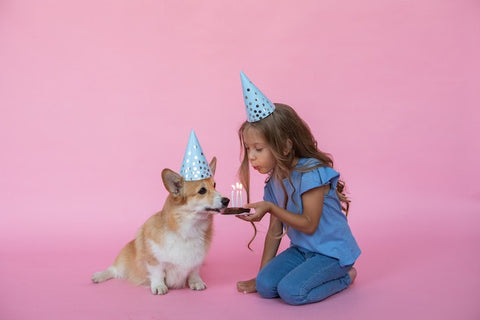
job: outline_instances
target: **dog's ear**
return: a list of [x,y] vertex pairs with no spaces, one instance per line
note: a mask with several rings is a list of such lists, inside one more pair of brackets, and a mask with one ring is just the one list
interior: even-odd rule
[[184,179],[177,173],[169,169],[164,169],[162,172],[162,179],[165,187],[169,192],[170,193],[177,196],[181,194],[183,191],[184,183]]
[[217,160],[215,156],[214,156],[209,164],[210,169],[212,173],[212,175],[215,175],[216,165]]

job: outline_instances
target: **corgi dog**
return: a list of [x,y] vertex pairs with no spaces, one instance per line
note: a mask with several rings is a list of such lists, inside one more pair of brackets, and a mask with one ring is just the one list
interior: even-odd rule
[[123,278],[136,285],[149,285],[153,294],[162,295],[167,293],[169,289],[182,288],[188,285],[191,290],[206,290],[206,285],[200,276],[199,272],[211,243],[212,233],[213,214],[219,212],[227,207],[230,200],[216,191],[213,177],[216,167],[216,157],[209,164],[212,174],[209,178],[197,181],[185,181],[181,175],[169,169],[163,169],[162,178],[165,187],[169,193],[162,210],[149,218],[138,231],[135,239],[131,241],[122,249],[112,265],[104,271],[95,273],[92,277],[93,283],[99,283],[112,278]]

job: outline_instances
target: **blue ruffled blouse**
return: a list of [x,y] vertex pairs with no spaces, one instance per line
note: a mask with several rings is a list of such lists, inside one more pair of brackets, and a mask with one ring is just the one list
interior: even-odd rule
[[[355,239],[352,234],[345,215],[341,209],[341,204],[336,193],[336,189],[340,174],[330,167],[318,167],[306,172],[302,172],[294,170],[291,175],[291,182],[288,178],[283,180],[288,196],[288,200],[286,209],[292,213],[303,214],[303,209],[301,195],[311,189],[326,185],[330,185],[330,191],[325,195],[321,218],[315,234],[309,235],[301,232],[291,227],[288,228],[287,234],[291,241],[291,246],[297,246],[313,252],[317,252],[338,259],[341,266],[351,265],[356,261],[361,251]],[[269,201],[283,208],[284,200],[284,193],[279,182],[272,178],[266,184],[264,190],[264,200]],[[320,164],[319,159],[301,158],[295,168],[313,167]]]

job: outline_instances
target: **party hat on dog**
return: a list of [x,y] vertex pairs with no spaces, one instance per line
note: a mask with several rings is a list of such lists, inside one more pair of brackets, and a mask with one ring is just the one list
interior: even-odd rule
[[244,100],[246,108],[248,122],[255,122],[265,118],[271,114],[272,114],[275,109],[275,105],[251,82],[245,74],[241,71],[240,73],[243,91]]
[[181,169],[179,174],[187,181],[195,181],[205,179],[213,175],[212,174],[209,165],[205,157],[199,142],[196,136],[194,131],[192,129],[189,139],[187,147],[185,153]]

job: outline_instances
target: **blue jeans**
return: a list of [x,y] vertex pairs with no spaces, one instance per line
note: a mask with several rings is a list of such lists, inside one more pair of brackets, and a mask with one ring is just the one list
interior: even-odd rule
[[275,298],[279,297],[289,304],[294,305],[306,304],[320,301],[332,295],[345,289],[352,283],[348,272],[353,265],[341,266],[337,259],[294,246],[292,246],[278,255],[262,268],[258,274],[256,280],[256,288],[259,294],[265,298]]

